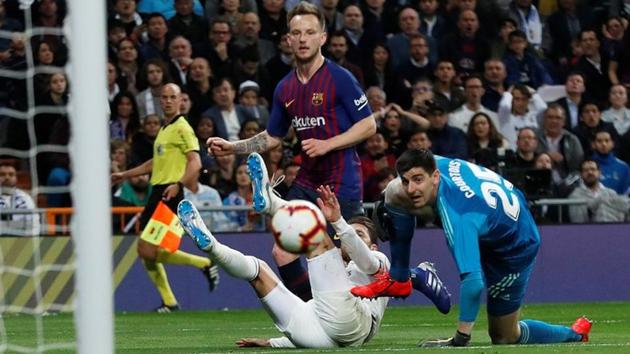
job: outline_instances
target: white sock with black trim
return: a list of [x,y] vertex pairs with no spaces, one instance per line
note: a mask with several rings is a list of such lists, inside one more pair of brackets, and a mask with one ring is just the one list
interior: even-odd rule
[[215,242],[209,252],[209,256],[213,261],[230,275],[237,278],[250,281],[256,278],[259,272],[259,260],[255,257],[246,255],[225,245]]

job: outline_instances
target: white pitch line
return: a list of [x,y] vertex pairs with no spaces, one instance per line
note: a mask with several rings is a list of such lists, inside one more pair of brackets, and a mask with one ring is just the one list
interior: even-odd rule
[[[492,345],[478,346],[441,348],[445,350],[463,350],[496,349],[500,347],[509,348],[527,347],[532,348],[557,348],[568,347],[572,348],[585,347],[617,347],[630,346],[630,342],[624,343],[578,343],[574,344],[566,343],[550,344],[528,345],[508,345],[494,346]],[[330,353],[343,351],[344,352],[373,352],[377,351],[382,352],[417,352],[423,350],[423,348],[415,347],[410,347],[406,348],[384,348],[380,349],[372,348],[341,348],[314,350],[312,349],[293,349],[289,351],[292,353]],[[261,350],[256,350],[256,354],[277,354],[279,349]],[[255,350],[255,348],[239,348],[235,346],[234,350]],[[220,352],[199,352],[195,354],[203,354],[218,353]],[[439,348],[425,348],[428,349],[441,349]]]

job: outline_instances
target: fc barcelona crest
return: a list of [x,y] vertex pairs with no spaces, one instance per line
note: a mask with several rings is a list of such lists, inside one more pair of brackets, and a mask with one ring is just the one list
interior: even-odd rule
[[312,104],[315,105],[321,105],[323,102],[324,97],[324,93],[313,93],[312,100]]

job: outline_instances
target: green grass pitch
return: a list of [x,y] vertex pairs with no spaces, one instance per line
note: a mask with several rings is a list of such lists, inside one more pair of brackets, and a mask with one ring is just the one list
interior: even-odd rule
[[[443,353],[449,351],[478,353],[630,353],[630,302],[606,302],[608,303],[526,305],[523,310],[523,317],[542,320],[559,324],[570,325],[577,316],[585,314],[595,321],[590,343],[572,343],[552,345],[504,346],[491,346],[486,330],[487,326],[485,315],[481,315],[473,333],[472,346],[468,348],[434,349],[430,350],[418,348],[416,343],[425,338],[450,336],[454,331],[456,321],[457,307],[444,317],[431,307],[392,307],[387,310],[380,331],[373,340],[361,348],[343,348],[331,350],[290,350],[294,352],[350,352],[373,353],[396,352],[423,353]],[[120,313],[115,316],[116,353],[172,354],[177,353],[268,353],[282,351],[270,348],[236,348],[233,342],[242,337],[267,337],[279,335],[268,316],[261,310],[237,310],[233,311],[185,311],[169,314],[141,313]],[[6,315],[3,319],[9,344],[36,346],[36,321],[29,315]],[[70,314],[44,316],[43,322],[45,344],[65,341],[72,341],[74,337],[74,325]],[[73,352],[68,350],[57,350],[50,353],[60,353]]]

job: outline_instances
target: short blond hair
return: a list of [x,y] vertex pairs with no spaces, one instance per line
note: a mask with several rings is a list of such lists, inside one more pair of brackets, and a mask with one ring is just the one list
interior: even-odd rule
[[289,27],[290,22],[295,16],[302,15],[312,15],[316,17],[320,23],[322,31],[326,33],[326,23],[324,15],[320,8],[312,4],[305,1],[301,1],[300,3],[288,12],[287,17],[287,27]]

